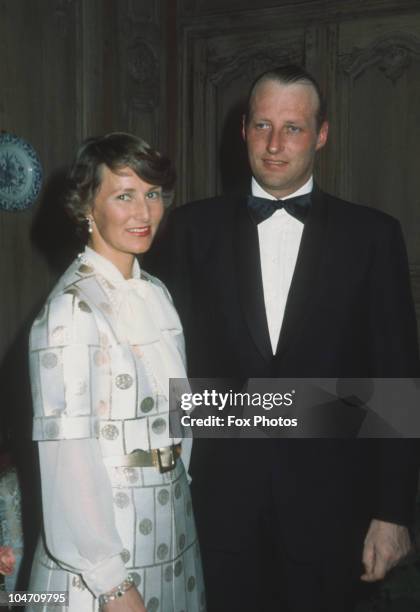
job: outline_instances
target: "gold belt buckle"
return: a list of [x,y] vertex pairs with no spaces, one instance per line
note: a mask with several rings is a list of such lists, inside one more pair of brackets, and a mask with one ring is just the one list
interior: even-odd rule
[[155,449],[157,458],[158,466],[160,473],[165,473],[170,471],[174,468],[176,463],[176,459],[174,451],[172,447],[166,447],[168,448]]

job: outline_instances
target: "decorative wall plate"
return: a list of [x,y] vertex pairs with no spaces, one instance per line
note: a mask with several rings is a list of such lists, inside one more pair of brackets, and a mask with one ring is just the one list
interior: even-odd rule
[[40,160],[34,148],[28,142],[21,138],[8,133],[0,133],[0,209],[11,211],[18,211],[27,209],[34,203],[41,189],[43,175]]

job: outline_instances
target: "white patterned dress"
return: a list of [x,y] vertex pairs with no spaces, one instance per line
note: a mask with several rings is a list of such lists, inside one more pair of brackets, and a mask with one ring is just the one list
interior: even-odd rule
[[[174,470],[161,474],[156,467],[139,468],[106,467],[106,457],[125,455],[136,449],[159,448],[180,441],[169,436],[168,378],[185,378],[183,335],[179,318],[162,283],[141,271],[136,260],[133,269],[133,279],[126,280],[112,263],[87,247],[61,278],[32,327],[30,339],[30,371],[35,418],[33,436],[39,445],[43,501],[44,531],[34,559],[29,590],[34,591],[69,591],[69,605],[50,609],[89,612],[98,610],[98,595],[111,590],[131,573],[149,612],[199,612],[206,610],[200,556],[184,462],[188,465],[191,440],[184,440],[182,458]],[[37,612],[51,608],[34,608]]]

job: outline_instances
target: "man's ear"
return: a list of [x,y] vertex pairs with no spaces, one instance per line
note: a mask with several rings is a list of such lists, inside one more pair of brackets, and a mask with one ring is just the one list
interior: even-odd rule
[[246,117],[244,114],[242,117],[242,128],[241,133],[242,131],[242,137],[245,142],[246,142]]
[[329,125],[328,121],[324,121],[321,126],[317,137],[316,150],[320,149],[326,144],[328,136],[329,129]]

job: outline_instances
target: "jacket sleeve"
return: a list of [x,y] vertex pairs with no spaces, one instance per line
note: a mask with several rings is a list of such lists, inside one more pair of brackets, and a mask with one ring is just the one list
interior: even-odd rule
[[[420,372],[416,318],[411,290],[407,257],[404,241],[399,223],[394,221],[388,233],[383,235],[375,251],[372,267],[372,278],[370,299],[372,336],[371,343],[373,361],[376,365],[375,376],[379,378],[419,378]],[[381,441],[379,463],[380,467],[377,484],[377,503],[375,517],[387,521],[408,526],[413,520],[420,459],[420,440],[415,438],[399,439],[385,439]],[[420,410],[419,406],[412,405],[409,410]]]

